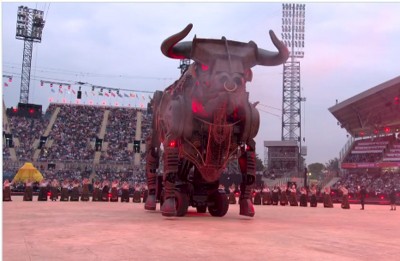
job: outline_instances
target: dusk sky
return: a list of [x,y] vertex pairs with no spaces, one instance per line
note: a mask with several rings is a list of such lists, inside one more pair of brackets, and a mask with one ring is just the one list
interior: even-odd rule
[[[45,110],[50,101],[75,103],[79,82],[129,90],[121,93],[123,97],[99,96],[97,90],[94,97],[90,85],[82,86],[83,95],[81,103],[105,104],[123,106],[147,106],[149,93],[139,91],[153,92],[164,89],[180,76],[179,61],[167,58],[160,51],[161,41],[184,28],[187,24],[192,23],[194,28],[184,40],[191,41],[195,35],[199,38],[220,38],[224,36],[229,40],[248,42],[252,40],[262,49],[276,51],[267,32],[272,29],[281,40],[282,12],[282,3],[275,2],[235,3],[166,3],[83,3],[75,2],[65,3],[3,2],[1,6],[2,34],[2,74],[13,76],[12,82],[3,77],[1,91],[6,107],[16,106],[19,101],[22,60],[24,42],[15,38],[18,6],[22,5],[44,11],[45,19],[42,42],[34,44],[32,62],[29,103],[41,104]],[[302,131],[308,151],[305,164],[319,162],[324,164],[337,156],[347,140],[346,131],[338,126],[335,118],[328,110],[337,100],[341,102],[357,94],[400,75],[400,3],[338,3],[306,3],[306,14],[304,58],[299,59],[301,66],[301,96],[307,99],[303,104]],[[263,141],[268,140],[281,140],[281,130],[283,65],[271,67],[257,66],[253,68],[253,81],[247,84],[251,102],[260,101],[260,129],[256,139],[258,156],[264,160]],[[48,83],[41,86],[40,80],[68,83],[71,87],[63,86],[60,94],[58,84],[53,93]],[[134,92],[139,98],[125,97]]]

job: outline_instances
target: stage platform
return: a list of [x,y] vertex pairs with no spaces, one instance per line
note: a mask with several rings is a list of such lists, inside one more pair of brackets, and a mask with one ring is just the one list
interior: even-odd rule
[[367,205],[365,210],[360,210],[360,205],[351,205],[351,209],[345,211],[337,204],[331,209],[325,209],[320,203],[317,208],[255,205],[256,214],[254,218],[239,216],[239,205],[230,205],[227,215],[219,218],[197,213],[190,206],[188,216],[167,218],[161,215],[158,204],[156,211],[145,211],[143,203],[106,202],[38,202],[36,197],[30,202],[23,202],[21,196],[14,196],[11,202],[3,202],[3,261],[42,261],[51,260],[118,261],[133,260],[146,261],[155,260],[170,261],[185,260],[214,261],[319,260],[400,260],[400,209],[391,212],[389,205]]

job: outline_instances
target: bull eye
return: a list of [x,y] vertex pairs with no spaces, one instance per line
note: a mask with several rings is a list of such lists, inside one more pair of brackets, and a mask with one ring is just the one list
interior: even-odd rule
[[209,67],[207,65],[203,64],[201,66],[202,71],[208,71]]

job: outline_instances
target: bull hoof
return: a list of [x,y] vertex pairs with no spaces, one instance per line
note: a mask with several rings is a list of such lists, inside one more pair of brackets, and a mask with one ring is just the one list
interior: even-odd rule
[[252,217],[255,215],[255,212],[253,204],[250,199],[241,199],[239,203],[240,205],[240,215],[242,215]]
[[166,199],[161,207],[161,211],[163,216],[176,216],[176,205],[175,198],[171,197]]
[[147,210],[156,210],[156,199],[155,195],[148,195],[147,199],[146,200],[144,208]]

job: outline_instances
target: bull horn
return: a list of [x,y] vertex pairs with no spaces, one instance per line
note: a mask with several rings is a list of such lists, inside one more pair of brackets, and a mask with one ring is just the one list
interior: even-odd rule
[[273,52],[265,50],[261,48],[258,48],[258,64],[260,65],[269,66],[273,66],[283,64],[287,60],[289,56],[289,52],[287,48],[283,43],[283,42],[278,39],[272,30],[270,30],[269,33],[272,41],[275,46],[278,50],[280,52]]
[[165,39],[161,45],[161,50],[164,55],[170,58],[177,59],[186,59],[184,58],[190,59],[192,46],[192,41],[177,43],[181,40],[187,36],[191,30],[193,26],[190,22],[181,32],[179,32]]

